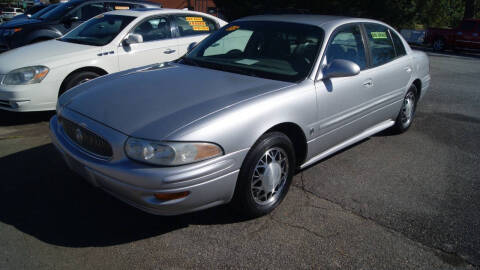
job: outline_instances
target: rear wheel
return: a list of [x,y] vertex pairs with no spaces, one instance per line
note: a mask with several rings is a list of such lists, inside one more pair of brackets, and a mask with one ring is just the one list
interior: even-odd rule
[[295,159],[293,145],[289,138],[281,132],[271,132],[262,136],[252,148],[245,159],[240,172],[232,204],[235,208],[246,216],[251,217],[258,217],[269,213],[279,205],[287,193],[292,180],[293,174],[295,167]]
[[59,96],[61,95],[73,87],[86,82],[95,78],[99,77],[100,75],[94,72],[88,71],[80,71],[82,72],[77,72],[68,76],[65,80],[65,82],[61,92],[60,92]]
[[395,125],[391,129],[396,133],[403,133],[409,129],[413,121],[415,115],[417,100],[417,89],[415,85],[412,85],[405,96],[403,102],[402,107],[396,120]]

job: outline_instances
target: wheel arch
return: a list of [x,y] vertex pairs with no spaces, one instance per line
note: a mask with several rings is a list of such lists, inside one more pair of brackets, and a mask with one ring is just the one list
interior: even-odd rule
[[93,72],[94,72],[100,75],[101,76],[106,75],[109,73],[107,71],[99,67],[93,66],[89,66],[85,67],[79,68],[69,73],[62,82],[60,87],[58,96],[59,96],[65,91],[65,87],[68,80],[73,74],[86,71]]
[[305,134],[299,125],[292,122],[284,122],[275,125],[262,134],[262,135],[269,132],[280,132],[286,135],[292,142],[294,149],[297,166],[300,166],[305,161],[307,154],[307,140]]
[[416,94],[417,102],[421,96],[422,84],[421,80],[417,78],[418,79],[415,79],[412,83],[413,86],[414,84],[417,89],[417,93]]

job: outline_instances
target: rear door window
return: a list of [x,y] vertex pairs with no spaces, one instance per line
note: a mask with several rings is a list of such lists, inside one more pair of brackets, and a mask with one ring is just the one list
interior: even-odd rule
[[174,20],[178,28],[179,34],[181,37],[197,35],[206,34],[213,32],[218,28],[216,23],[211,19],[196,15],[175,15]]
[[378,24],[365,24],[365,26],[369,48],[372,59],[372,66],[376,67],[387,63],[391,61],[396,58],[395,48],[392,40],[389,34],[388,28],[382,25]]

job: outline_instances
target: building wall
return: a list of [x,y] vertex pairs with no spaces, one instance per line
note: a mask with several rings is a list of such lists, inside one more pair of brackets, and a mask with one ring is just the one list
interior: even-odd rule
[[189,10],[193,10],[208,13],[214,15],[218,15],[217,12],[216,6],[213,0],[152,0],[150,1],[156,2],[160,2],[164,8],[170,8],[179,9],[188,8]]

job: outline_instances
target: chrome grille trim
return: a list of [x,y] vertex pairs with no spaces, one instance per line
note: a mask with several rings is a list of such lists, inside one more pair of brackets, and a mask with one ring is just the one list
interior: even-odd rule
[[[108,141],[88,129],[77,124],[67,119],[62,117],[58,117],[59,125],[64,135],[75,145],[88,154],[92,155],[93,157],[105,160],[111,159],[113,155],[113,150],[111,146]],[[80,140],[77,133],[80,133],[82,138]]]

